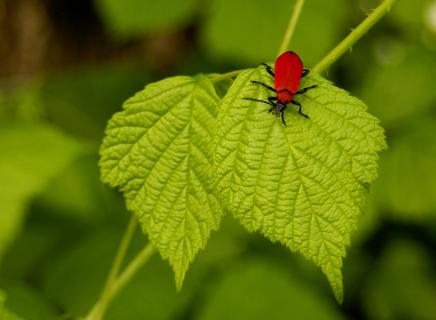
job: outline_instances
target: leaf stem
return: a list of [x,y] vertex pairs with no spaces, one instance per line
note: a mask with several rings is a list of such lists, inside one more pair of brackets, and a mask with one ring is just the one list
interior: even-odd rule
[[[89,313],[84,320],[97,320],[103,319],[105,311],[110,303],[117,295],[126,285],[133,277],[138,271],[149,259],[155,251],[155,250],[151,243],[148,243],[135,257],[128,265],[124,270],[112,283],[107,289],[106,298],[104,301],[97,301],[97,302]],[[105,304],[103,306],[102,302]]]
[[[314,73],[322,73],[332,65],[336,61],[348,50],[365,34],[388,12],[390,8],[397,0],[384,0],[379,6],[342,41],[321,60],[312,70]],[[305,0],[297,0],[295,5],[285,34],[279,50],[279,54],[286,50],[288,47],[295,29],[296,24],[300,15]],[[235,77],[247,69],[241,69],[218,75],[213,76],[209,79],[214,83]]]
[[126,285],[133,277],[138,271],[149,259],[153,254],[155,250],[152,244],[148,243],[135,257],[124,270],[114,283],[109,294],[109,301],[111,301]]
[[128,248],[137,226],[137,218],[132,214],[129,222],[125,232],[122,238],[115,258],[111,269],[108,276],[103,290],[101,294],[99,299],[91,310],[86,319],[92,319],[94,320],[103,318],[104,314],[109,303],[109,294],[115,280],[119,273],[121,266],[123,262]]
[[[289,46],[292,37],[297,23],[303,7],[305,0],[296,0],[288,25],[281,44],[279,50],[278,55],[285,51]],[[222,74],[213,76],[209,79],[214,83],[233,78],[237,76],[241,73],[248,69],[241,69]]]
[[320,61],[312,70],[313,72],[321,74],[333,64],[337,60],[348,50],[382,18],[390,9],[390,7],[398,0],[385,0],[362,22],[343,40]]
[[302,10],[305,0],[296,0],[289,22],[289,23],[284,36],[281,44],[279,48],[277,56],[278,56],[289,48],[289,46],[290,42],[295,30],[296,26],[297,23]]

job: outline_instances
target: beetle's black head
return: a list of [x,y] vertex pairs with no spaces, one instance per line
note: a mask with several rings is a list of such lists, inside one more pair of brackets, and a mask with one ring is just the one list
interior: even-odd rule
[[273,112],[275,116],[279,117],[285,108],[286,106],[287,105],[280,102],[277,102],[275,106],[275,108]]

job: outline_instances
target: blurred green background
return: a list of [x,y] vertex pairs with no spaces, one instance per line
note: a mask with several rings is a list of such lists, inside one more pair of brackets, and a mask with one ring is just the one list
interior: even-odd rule
[[[120,194],[101,184],[97,166],[99,146],[107,119],[120,108],[123,101],[148,83],[172,75],[230,71],[274,60],[293,4],[290,0],[0,0],[0,319],[71,319],[85,314],[96,300],[129,217]],[[330,69],[327,77],[367,103],[371,112],[379,117],[387,133],[389,149],[381,155],[380,177],[371,189],[368,205],[356,231],[344,266],[345,302],[338,306],[322,272],[299,256],[254,234],[249,234],[229,217],[225,218],[220,231],[213,234],[207,249],[201,252],[188,273],[183,290],[177,294],[169,265],[155,255],[109,308],[107,319],[207,320],[224,319],[436,319],[436,0],[400,0],[390,13],[378,24],[345,56]],[[378,4],[378,0],[307,0],[291,48],[298,52],[308,67],[315,64]],[[138,231],[130,252],[131,256],[147,242],[146,238]]]

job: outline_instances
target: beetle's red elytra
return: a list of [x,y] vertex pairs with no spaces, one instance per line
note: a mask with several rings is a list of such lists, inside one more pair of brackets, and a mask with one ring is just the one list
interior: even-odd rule
[[293,104],[299,107],[298,111],[300,115],[309,118],[309,117],[301,111],[302,107],[300,103],[294,100],[294,96],[307,92],[308,90],[317,87],[314,85],[298,90],[301,79],[309,73],[309,70],[303,68],[303,64],[299,56],[294,51],[288,51],[283,53],[276,59],[273,72],[271,67],[262,62],[262,65],[266,66],[266,70],[274,79],[274,88],[262,82],[253,80],[251,82],[257,85],[260,85],[275,93],[277,95],[275,96],[268,97],[268,101],[250,98],[245,98],[243,99],[264,103],[270,105],[271,107],[269,111],[278,117],[281,116],[282,122],[286,126],[284,115],[284,111],[289,103]]

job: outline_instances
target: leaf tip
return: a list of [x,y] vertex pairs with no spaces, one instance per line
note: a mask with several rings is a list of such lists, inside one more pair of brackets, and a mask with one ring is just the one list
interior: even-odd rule
[[175,270],[175,277],[176,291],[179,292],[181,291],[183,284],[185,276],[186,271]]
[[334,290],[334,295],[337,302],[342,305],[343,301],[344,294],[343,293],[343,288],[336,288],[338,289]]

